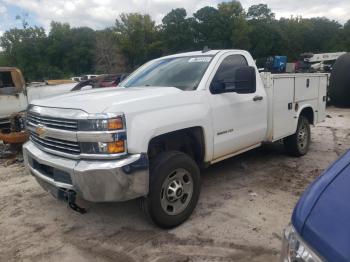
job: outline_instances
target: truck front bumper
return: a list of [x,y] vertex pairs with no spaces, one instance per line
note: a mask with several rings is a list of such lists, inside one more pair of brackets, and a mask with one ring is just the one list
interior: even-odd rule
[[147,195],[149,187],[149,176],[148,159],[146,154],[136,154],[130,155],[125,158],[116,160],[73,160],[46,153],[38,148],[30,141],[23,145],[23,150],[25,165],[27,169],[38,181],[41,186],[46,190],[52,192],[52,188],[61,191],[75,191],[77,196],[91,202],[111,202],[124,201]]

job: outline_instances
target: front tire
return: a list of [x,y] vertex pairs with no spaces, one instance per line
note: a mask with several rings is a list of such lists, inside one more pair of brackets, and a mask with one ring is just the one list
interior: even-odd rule
[[141,199],[141,205],[148,218],[149,218],[157,225],[162,228],[173,228],[183,223],[192,213],[198,201],[200,190],[200,172],[198,167],[194,160],[184,153],[175,151],[161,153],[153,162],[150,171],[150,180],[149,193],[147,197]]
[[303,156],[304,155],[308,152],[311,140],[311,133],[310,126],[309,122],[307,118],[303,116],[300,116],[299,119],[296,133],[284,139],[284,144],[285,148],[289,155],[297,157]]

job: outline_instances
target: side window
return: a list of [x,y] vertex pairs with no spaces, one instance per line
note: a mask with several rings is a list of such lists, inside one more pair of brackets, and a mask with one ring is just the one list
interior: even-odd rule
[[236,69],[241,67],[248,66],[248,64],[244,56],[240,55],[230,55],[223,60],[218,69],[212,81],[212,82],[217,81],[231,81],[226,83],[226,89],[234,88],[235,72]]
[[15,94],[16,92],[15,84],[14,83],[12,77],[11,72],[0,72],[0,94],[8,95]]

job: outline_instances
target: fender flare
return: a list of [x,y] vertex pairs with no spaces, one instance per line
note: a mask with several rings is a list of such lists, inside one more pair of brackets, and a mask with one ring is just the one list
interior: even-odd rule
[[308,113],[305,113],[307,118],[308,118],[310,124],[313,125],[315,124],[315,111],[314,107],[310,104],[305,104],[298,108],[297,119],[298,121],[300,117],[300,116],[304,111]]

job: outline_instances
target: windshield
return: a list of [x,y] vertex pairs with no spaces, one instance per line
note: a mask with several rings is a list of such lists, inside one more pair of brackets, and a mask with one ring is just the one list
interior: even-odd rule
[[196,89],[212,58],[212,56],[198,56],[194,57],[182,57],[168,58],[157,60],[145,65],[137,72],[126,80],[127,81],[121,85],[124,87],[133,87],[152,86],[175,87],[184,90],[194,90]]

